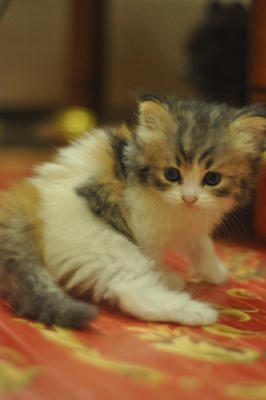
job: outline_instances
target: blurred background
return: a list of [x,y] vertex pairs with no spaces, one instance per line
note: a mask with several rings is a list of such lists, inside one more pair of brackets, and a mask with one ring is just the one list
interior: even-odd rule
[[[48,158],[55,146],[61,145],[97,124],[115,123],[122,120],[131,123],[136,112],[136,96],[144,92],[152,92],[158,94],[175,94],[182,98],[197,97],[217,101],[223,101],[238,106],[253,102],[266,101],[266,0],[223,0],[219,1],[199,0],[0,0],[0,186],[5,189],[12,182],[30,173],[32,165]],[[237,235],[244,239],[265,238],[266,214],[265,193],[266,181],[263,167],[253,204],[236,216],[230,226],[230,234]]]

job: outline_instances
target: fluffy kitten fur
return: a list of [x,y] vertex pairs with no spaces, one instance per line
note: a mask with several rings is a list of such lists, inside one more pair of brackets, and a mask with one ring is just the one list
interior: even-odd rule
[[[183,289],[182,279],[176,274],[163,271],[163,256],[168,249],[176,249],[188,256],[192,267],[205,281],[215,284],[223,283],[227,277],[227,270],[216,255],[209,235],[233,207],[244,204],[249,198],[250,189],[254,186],[256,171],[262,152],[263,133],[265,129],[265,115],[259,107],[252,107],[236,110],[223,105],[207,104],[195,101],[179,101],[173,98],[162,100],[149,96],[140,101],[138,125],[130,131],[125,125],[118,128],[96,129],[58,152],[53,161],[39,166],[34,177],[25,181],[2,195],[0,217],[0,292],[10,303],[17,314],[34,318],[45,323],[78,327],[83,326],[96,314],[96,308],[71,296],[73,294],[95,302],[106,301],[117,306],[126,313],[143,320],[176,322],[193,325],[210,324],[217,320],[217,312],[209,305],[193,299]],[[215,172],[206,178],[208,172]]]

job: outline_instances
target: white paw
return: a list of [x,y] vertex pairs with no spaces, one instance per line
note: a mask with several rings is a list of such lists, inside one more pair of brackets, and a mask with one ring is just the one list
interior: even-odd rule
[[183,278],[176,272],[172,271],[164,271],[163,276],[169,289],[181,291],[182,290],[185,288],[185,282]]
[[219,260],[217,260],[217,262],[215,266],[210,270],[208,275],[207,275],[205,280],[210,283],[215,284],[221,284],[225,283],[228,277],[228,271],[225,265]]
[[207,264],[199,268],[195,268],[200,276],[205,282],[217,285],[225,283],[228,277],[228,271],[225,265],[220,260],[216,259],[215,262],[210,265]]
[[199,301],[192,300],[187,303],[187,305],[181,309],[178,313],[176,322],[186,325],[207,325],[215,323],[218,317],[217,311],[207,304]]

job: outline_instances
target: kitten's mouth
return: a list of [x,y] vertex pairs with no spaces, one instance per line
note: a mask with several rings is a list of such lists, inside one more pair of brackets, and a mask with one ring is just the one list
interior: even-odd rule
[[191,203],[183,202],[183,206],[186,208],[191,209],[197,209],[198,207],[198,205],[194,203]]

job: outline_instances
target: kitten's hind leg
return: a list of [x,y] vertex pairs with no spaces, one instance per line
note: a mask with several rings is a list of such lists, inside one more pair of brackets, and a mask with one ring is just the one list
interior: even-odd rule
[[92,305],[81,302],[71,297],[66,293],[53,281],[52,277],[45,268],[42,258],[36,231],[36,219],[32,211],[34,203],[28,200],[29,186],[23,191],[18,188],[14,194],[8,192],[2,200],[2,207],[0,211],[0,295],[6,299],[17,314],[35,319],[48,325],[52,324],[71,327],[82,327],[86,326],[88,321],[92,319],[96,313],[96,308]]

